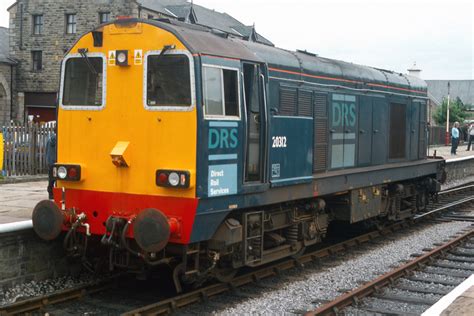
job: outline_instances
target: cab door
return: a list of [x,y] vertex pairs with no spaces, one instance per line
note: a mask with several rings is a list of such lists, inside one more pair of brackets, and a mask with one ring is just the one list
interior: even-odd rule
[[242,67],[243,85],[244,92],[245,132],[245,139],[246,143],[245,147],[244,180],[244,184],[257,184],[265,182],[265,145],[266,125],[267,119],[265,105],[266,107],[265,83],[260,64],[244,62]]

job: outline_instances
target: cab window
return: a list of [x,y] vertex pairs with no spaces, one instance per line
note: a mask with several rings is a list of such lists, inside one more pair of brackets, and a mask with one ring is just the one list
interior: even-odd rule
[[170,54],[168,55],[151,55],[147,57],[147,92],[146,99],[147,105],[151,107],[170,106],[186,107],[191,106],[190,66],[188,56],[179,54]]
[[66,106],[95,106],[99,107],[103,105],[103,77],[103,61],[102,57],[76,57],[67,59],[65,66],[64,80],[63,97],[62,104]]
[[222,116],[239,117],[238,72],[234,70],[205,66],[203,69],[203,86],[205,115],[209,116]]

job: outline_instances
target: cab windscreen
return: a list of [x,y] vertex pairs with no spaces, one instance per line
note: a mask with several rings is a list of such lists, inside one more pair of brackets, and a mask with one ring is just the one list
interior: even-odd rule
[[103,103],[103,59],[100,57],[74,57],[67,60],[65,67],[63,94],[62,104],[66,106],[101,106]]
[[191,101],[190,72],[189,61],[187,55],[175,54],[169,55],[150,55],[147,59],[147,106],[191,106]]

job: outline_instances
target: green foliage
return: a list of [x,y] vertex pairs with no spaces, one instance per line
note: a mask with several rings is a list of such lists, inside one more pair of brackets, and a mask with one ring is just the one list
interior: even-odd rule
[[[449,122],[451,123],[458,122],[462,123],[468,116],[467,109],[469,108],[458,98],[450,101],[450,109]],[[435,121],[439,125],[443,125],[446,123],[447,99],[443,99],[442,105],[437,108],[433,116]]]

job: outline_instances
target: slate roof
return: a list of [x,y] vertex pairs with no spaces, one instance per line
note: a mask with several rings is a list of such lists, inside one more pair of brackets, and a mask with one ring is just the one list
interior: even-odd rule
[[447,97],[448,91],[448,82],[450,82],[450,95],[451,99],[456,99],[458,96],[464,104],[474,105],[474,80],[425,80],[427,84],[430,97],[432,97],[437,104],[441,104],[442,100]]
[[[199,5],[193,4],[193,9],[197,19],[196,24],[213,28],[240,37],[247,38],[252,36],[253,28],[252,26],[247,26],[226,13],[223,13],[212,10]],[[188,17],[191,9],[191,4],[185,0],[137,0],[143,7],[162,13],[169,16],[185,19]],[[257,33],[256,34],[256,41],[268,45],[274,45],[269,40]]]
[[0,27],[0,63],[16,64],[13,60],[9,58],[9,29],[4,27]]

